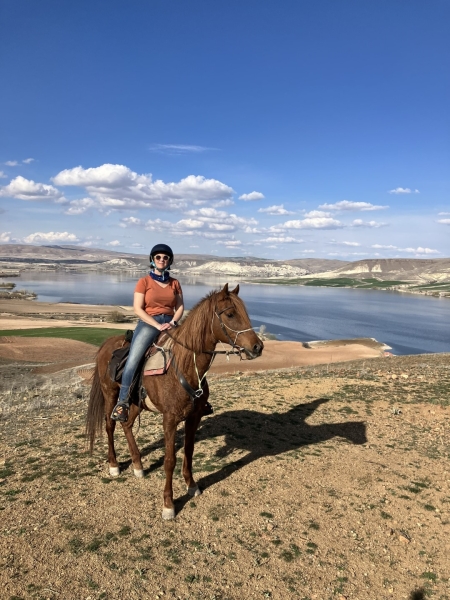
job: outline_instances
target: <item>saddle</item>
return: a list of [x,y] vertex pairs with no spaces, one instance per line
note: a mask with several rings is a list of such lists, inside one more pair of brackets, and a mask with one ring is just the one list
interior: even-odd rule
[[169,335],[163,332],[152,346],[150,346],[145,355],[146,358],[143,369],[143,375],[145,376],[160,375],[166,373],[172,360],[171,352],[170,351],[173,345],[173,341],[169,336]]
[[[173,344],[172,340],[167,334],[162,332],[154,344],[149,347],[146,352],[142,363],[144,371],[143,375],[158,375],[166,373],[171,363],[170,350]],[[127,331],[123,346],[115,350],[108,365],[108,369],[110,377],[113,381],[120,383],[128,355],[133,331]]]
[[112,352],[111,358],[108,364],[108,370],[111,380],[116,382],[120,382],[121,380],[126,361],[129,353],[130,344],[133,336],[134,330],[127,330],[126,332],[124,341],[122,347],[119,348]]

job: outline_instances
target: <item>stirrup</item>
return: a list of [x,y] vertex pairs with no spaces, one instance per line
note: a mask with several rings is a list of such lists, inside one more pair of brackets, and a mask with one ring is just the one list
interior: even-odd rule
[[112,419],[119,422],[126,422],[128,419],[129,409],[129,405],[123,402],[118,402],[114,408],[111,415],[111,419]]

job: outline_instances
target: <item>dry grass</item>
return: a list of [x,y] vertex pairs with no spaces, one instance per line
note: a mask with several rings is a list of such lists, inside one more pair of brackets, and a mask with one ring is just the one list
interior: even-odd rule
[[364,600],[450,598],[449,577],[449,394],[450,372],[448,354],[349,363],[244,376],[215,377],[210,380],[215,414],[204,421],[198,435],[194,468],[204,493],[194,500],[187,498],[178,463],[175,484],[177,515],[175,522],[162,522],[163,452],[160,416],[144,414],[138,440],[144,456],[145,480],[135,480],[129,469],[128,455],[122,434],[116,435],[124,473],[117,480],[108,478],[104,440],[98,441],[93,458],[85,452],[83,425],[88,389],[73,372],[41,377],[32,384],[27,364],[15,372],[15,387],[2,390],[2,463],[0,467],[0,581],[5,599],[51,598],[78,599],[124,598],[279,599],[327,600],[342,598]]

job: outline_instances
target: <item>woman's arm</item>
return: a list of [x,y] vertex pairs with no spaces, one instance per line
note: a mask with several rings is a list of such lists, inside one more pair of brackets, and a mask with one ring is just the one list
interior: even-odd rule
[[181,319],[183,315],[184,311],[184,305],[183,298],[182,294],[177,294],[176,297],[175,312],[171,322],[171,325],[174,321],[178,323]]

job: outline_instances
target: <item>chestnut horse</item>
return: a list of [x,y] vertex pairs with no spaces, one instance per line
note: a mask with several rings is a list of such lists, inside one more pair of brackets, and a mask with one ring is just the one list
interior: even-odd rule
[[[170,331],[170,335],[174,340],[172,351],[173,360],[167,372],[163,375],[142,377],[142,385],[155,408],[162,413],[165,444],[164,468],[166,476],[164,495],[163,519],[173,519],[175,515],[172,480],[176,461],[175,439],[178,423],[185,421],[184,455],[182,472],[190,495],[195,497],[201,493],[192,475],[192,461],[196,431],[202,417],[209,394],[208,386],[204,378],[214,358],[216,344],[220,341],[231,345],[251,360],[261,355],[264,345],[253,330],[243,301],[238,296],[239,286],[229,292],[227,283],[222,290],[210,293],[191,310],[183,323],[176,329]],[[114,446],[114,433],[116,422],[109,417],[117,401],[120,387],[109,375],[108,366],[113,351],[124,344],[124,335],[108,338],[98,350],[86,421],[86,434],[92,451],[95,438],[101,432],[104,419],[108,438],[108,461],[111,476],[118,476],[120,472]],[[132,403],[127,422],[121,423],[128,443],[135,475],[140,478],[144,475],[140,454],[132,430],[136,418],[144,406]]]

